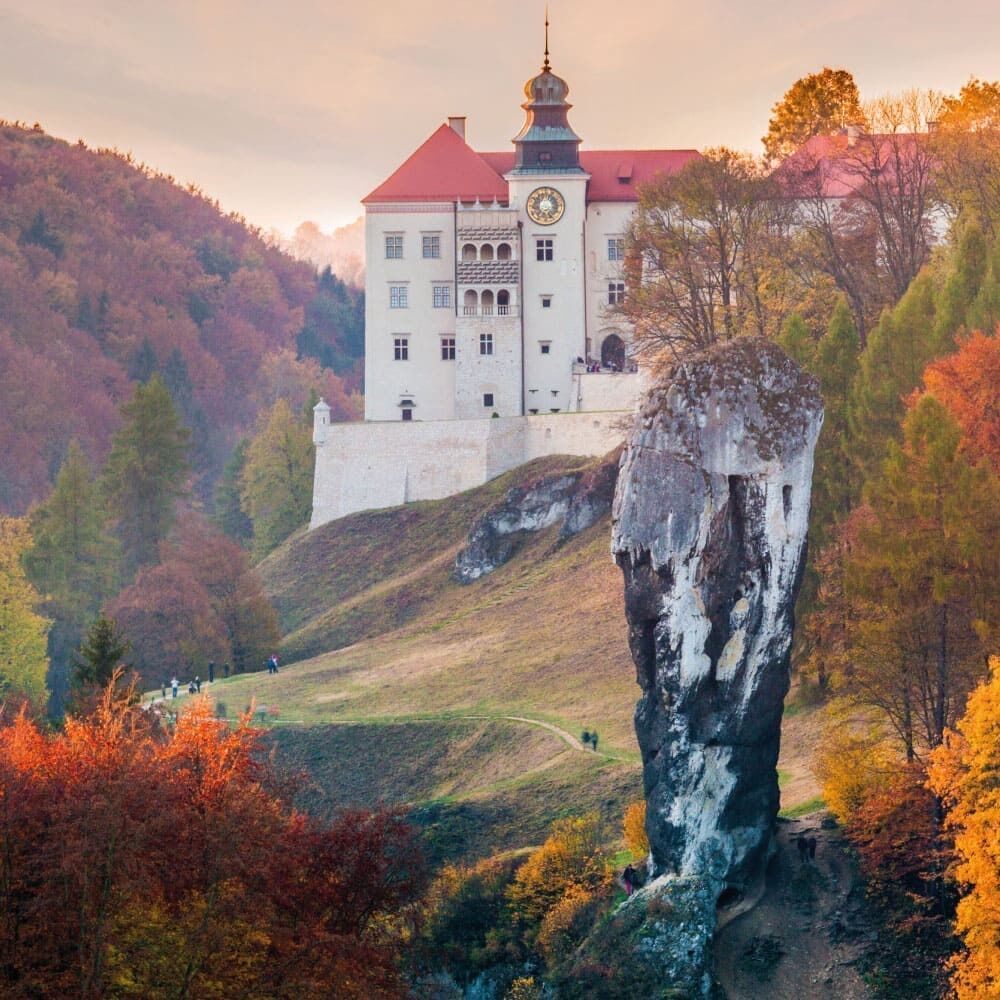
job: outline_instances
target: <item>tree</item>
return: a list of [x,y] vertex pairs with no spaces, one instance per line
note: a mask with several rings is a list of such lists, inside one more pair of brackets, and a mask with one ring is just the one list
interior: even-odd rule
[[792,215],[787,201],[769,196],[769,185],[760,165],[749,157],[724,148],[711,150],[676,173],[651,182],[640,191],[637,212],[629,227],[626,269],[629,282],[623,312],[634,328],[634,339],[640,350],[665,350],[673,357],[746,332],[762,335],[776,334],[788,308],[781,283],[769,279],[786,271],[778,264]]
[[190,432],[181,424],[168,392],[158,375],[154,375],[147,385],[138,385],[131,400],[122,406],[123,426],[115,436],[104,474],[105,491],[112,514],[117,522],[126,571],[130,574],[156,560],[159,544],[166,536],[173,522],[175,502],[183,493],[188,468],[187,459]]
[[903,445],[892,444],[880,475],[868,485],[856,545],[847,553],[844,570],[846,641],[852,667],[844,686],[858,702],[877,708],[896,732],[909,760],[940,743],[946,727],[953,724],[967,693],[982,674],[985,663],[984,646],[1000,615],[1000,592],[995,571],[1000,554],[1000,482],[985,462],[973,466],[960,452],[961,431],[943,406],[931,396],[921,397],[906,416]]
[[215,494],[213,520],[220,530],[239,544],[248,546],[252,538],[253,530],[252,522],[242,508],[240,493],[240,483],[246,463],[246,455],[249,444],[248,439],[244,438],[238,442],[225,466]]
[[831,135],[848,126],[860,122],[863,118],[858,89],[851,73],[846,70],[825,68],[821,71],[808,75],[796,81],[780,101],[773,107],[767,135],[762,139],[767,160],[774,163],[794,153],[809,139],[817,135]]
[[127,638],[123,635],[114,621],[101,615],[90,626],[73,662],[72,686],[78,698],[86,698],[104,690],[119,679],[115,673],[125,666],[124,659],[132,646]]
[[28,581],[21,561],[31,542],[29,526],[24,519],[0,517],[0,700],[13,703],[26,702],[37,712],[44,707],[47,694],[45,684],[48,661],[46,650],[49,621],[35,612],[41,598]]
[[144,384],[148,382],[158,370],[159,364],[155,351],[148,337],[144,337],[141,343],[132,356],[128,372],[130,380]]
[[117,578],[118,548],[105,529],[106,514],[98,485],[78,443],[75,438],[70,444],[51,496],[31,512],[30,520],[33,543],[23,559],[31,583],[43,597],[43,610],[54,622],[49,634],[51,712],[60,716],[68,684],[71,655],[79,644],[86,624],[96,616],[102,602],[114,592]]
[[309,428],[294,416],[287,402],[280,398],[270,410],[262,414],[258,422],[258,430],[248,447],[241,483],[241,501],[253,524],[253,551],[255,558],[260,559],[307,521],[311,510],[314,451]]
[[994,470],[1000,475],[1000,332],[987,336],[980,332],[973,332],[960,346],[958,352],[930,364],[924,373],[923,381],[927,391],[943,404],[958,422],[962,430],[963,446],[969,458],[984,457],[990,461]]
[[956,212],[969,211],[985,232],[994,237],[1000,233],[1000,81],[988,82],[972,78],[957,95],[944,98],[934,145],[940,162],[940,184],[944,197]]
[[864,120],[855,133],[826,140],[813,139],[775,171],[775,183],[796,202],[798,269],[826,274],[847,298],[862,340],[881,310],[899,300],[930,256],[936,158],[926,131],[927,121],[936,117],[939,104],[935,95],[914,91],[884,97],[865,106]]
[[956,932],[964,940],[965,950],[953,959],[951,984],[959,1000],[995,1000],[1000,997],[1000,778],[1000,657],[991,657],[991,676],[971,693],[963,716],[932,756],[928,785],[947,806],[946,826],[954,833],[954,845],[958,860],[954,874],[964,891],[957,907]]
[[644,858],[649,852],[649,843],[646,831],[646,800],[638,800],[633,802],[626,808],[623,818],[623,835],[626,847],[631,853],[634,858]]
[[269,766],[259,736],[244,718],[233,728],[214,719],[206,700],[199,700],[168,729],[160,727],[156,715],[133,704],[131,693],[109,687],[93,714],[68,718],[63,732],[43,733],[23,715],[0,730],[0,841],[5,846],[0,856],[0,992],[13,996],[252,997],[335,996],[353,1000],[402,998],[408,994],[398,968],[402,911],[422,886],[422,864],[411,831],[397,813],[346,812],[330,823],[310,819],[290,807],[288,783]]

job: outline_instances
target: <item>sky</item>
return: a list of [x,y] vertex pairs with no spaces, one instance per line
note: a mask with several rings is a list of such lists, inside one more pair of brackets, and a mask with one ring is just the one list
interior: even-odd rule
[[[468,115],[468,139],[475,149],[506,149],[523,121],[522,86],[542,63],[544,3],[539,0],[370,0],[366,3],[312,0],[0,0],[0,119],[40,124],[52,135],[98,147],[115,147],[186,184],[191,183],[258,226],[290,233],[306,218],[328,230],[358,217],[361,200],[449,115]],[[700,148],[726,144],[758,153],[771,107],[797,78],[827,65],[851,69],[864,98],[917,86],[955,93],[970,76],[1000,79],[1000,5],[993,0],[741,0],[631,0],[550,0],[552,66],[570,85],[571,121],[587,148]]]

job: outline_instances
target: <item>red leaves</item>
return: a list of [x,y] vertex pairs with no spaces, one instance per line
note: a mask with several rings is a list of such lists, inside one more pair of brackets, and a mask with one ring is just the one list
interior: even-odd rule
[[378,997],[402,995],[388,918],[416,894],[423,874],[407,827],[397,814],[350,813],[327,825],[295,813],[261,755],[258,734],[245,724],[232,729],[213,718],[205,702],[196,702],[168,736],[156,717],[109,693],[91,717],[68,720],[64,733],[45,736],[24,715],[0,731],[0,993],[6,996],[59,995],[157,995]]

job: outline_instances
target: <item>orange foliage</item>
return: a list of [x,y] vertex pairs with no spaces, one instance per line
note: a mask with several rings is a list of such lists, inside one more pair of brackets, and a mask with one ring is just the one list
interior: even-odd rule
[[948,808],[947,825],[954,833],[958,862],[954,874],[966,890],[957,907],[956,931],[963,939],[967,950],[952,960],[952,985],[959,1000],[997,1000],[1000,996],[1000,657],[991,657],[992,677],[970,695],[964,717],[957,723],[958,733],[949,733],[945,743],[934,752],[929,779],[931,787],[941,796]]
[[924,374],[925,389],[940,401],[958,422],[963,432],[963,446],[974,462],[982,456],[990,461],[996,471],[1000,471],[1000,331],[989,336],[977,331],[963,341],[958,351],[929,365]]
[[644,858],[649,852],[650,848],[645,824],[646,816],[646,800],[637,800],[629,805],[626,809],[623,818],[623,835],[626,847],[636,859]]
[[420,874],[408,831],[396,814],[349,813],[326,825],[292,811],[281,783],[262,760],[257,733],[244,722],[232,729],[214,719],[205,701],[197,701],[168,733],[158,719],[109,691],[93,716],[67,720],[64,733],[44,734],[23,715],[0,731],[0,991],[4,996],[263,997],[400,997],[406,994],[395,965],[397,947],[386,920],[415,894]]

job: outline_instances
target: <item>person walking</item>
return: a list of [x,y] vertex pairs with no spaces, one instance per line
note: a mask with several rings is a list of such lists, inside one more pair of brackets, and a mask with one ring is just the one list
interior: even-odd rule
[[171,681],[172,696],[175,700],[178,696],[179,682],[175,675]]
[[194,679],[194,683],[197,693],[201,693],[201,682],[200,675],[196,675]]
[[167,683],[165,679],[161,683],[162,698],[165,700],[167,695]]
[[207,665],[208,675],[208,682],[213,683],[214,681],[215,665],[213,660],[210,660]]
[[625,869],[623,873],[623,880],[627,896],[631,896],[634,890],[635,876],[635,870],[630,863]]

